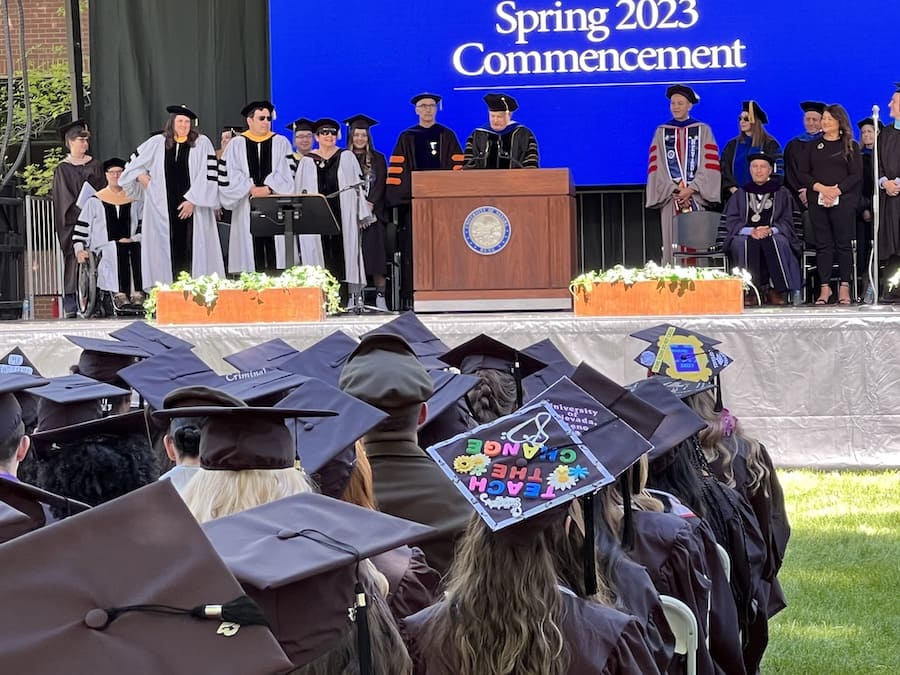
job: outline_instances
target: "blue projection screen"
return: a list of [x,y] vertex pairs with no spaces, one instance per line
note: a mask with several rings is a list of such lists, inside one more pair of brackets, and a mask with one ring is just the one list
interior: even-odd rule
[[284,126],[299,116],[344,118],[363,112],[381,122],[372,132],[377,149],[389,155],[399,132],[417,122],[409,97],[423,90],[445,96],[438,121],[454,129],[463,145],[472,128],[488,123],[483,94],[505,90],[521,104],[513,118],[533,129],[539,141],[542,167],[570,167],[577,185],[585,186],[631,185],[645,183],[648,148],[654,127],[670,118],[665,88],[675,82],[690,83],[702,98],[692,116],[711,124],[721,149],[736,133],[741,100],[755,98],[769,115],[768,129],[783,145],[803,130],[799,100],[812,99],[844,104],[854,122],[871,114],[873,104],[879,104],[884,120],[894,81],[900,79],[892,35],[897,29],[886,13],[880,19],[864,18],[865,8],[837,0],[753,0],[514,0],[396,1],[270,0],[272,93],[278,116],[276,131],[290,135]]

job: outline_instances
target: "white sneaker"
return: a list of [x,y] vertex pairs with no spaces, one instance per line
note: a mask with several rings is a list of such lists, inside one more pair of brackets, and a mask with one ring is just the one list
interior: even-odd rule
[[388,311],[385,297],[383,293],[377,293],[376,298],[375,305],[377,309],[384,311]]

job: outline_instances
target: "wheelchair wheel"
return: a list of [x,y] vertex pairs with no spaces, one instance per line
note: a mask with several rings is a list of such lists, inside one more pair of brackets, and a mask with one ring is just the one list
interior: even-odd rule
[[78,264],[77,290],[76,297],[76,312],[80,318],[90,318],[94,314],[97,304],[98,297],[97,280],[97,257],[92,251],[87,262]]

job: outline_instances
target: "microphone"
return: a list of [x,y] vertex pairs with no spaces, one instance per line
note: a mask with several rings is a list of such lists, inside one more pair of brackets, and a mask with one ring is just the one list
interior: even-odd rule
[[874,124],[877,130],[880,109],[877,104],[872,106],[872,116]]

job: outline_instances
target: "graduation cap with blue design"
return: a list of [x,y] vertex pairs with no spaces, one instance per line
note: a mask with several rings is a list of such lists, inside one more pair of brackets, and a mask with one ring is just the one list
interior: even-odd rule
[[280,338],[276,338],[224,357],[222,359],[242,372],[260,368],[279,368],[281,364],[297,355],[301,352]]
[[304,378],[304,382],[274,407],[295,408],[321,407],[338,412],[337,417],[300,417],[287,420],[287,426],[294,439],[296,452],[303,469],[314,478],[322,493],[337,498],[342,496],[350,477],[356,458],[355,442],[388,417],[388,414],[332,386],[314,378]]
[[0,439],[7,439],[18,429],[20,425],[26,422],[20,400],[21,394],[27,394],[29,389],[49,384],[49,380],[37,377],[33,375],[21,372],[6,372],[0,374]]
[[720,373],[733,361],[727,355],[715,348],[721,341],[684,328],[668,324],[662,324],[654,327],[633,333],[630,335],[650,343],[635,359],[637,363],[645,367],[654,375],[666,375],[676,379],[694,382],[710,382],[715,380],[717,389],[716,412],[721,411],[722,407]]
[[356,339],[342,331],[335,331],[288,360],[284,361],[281,365],[282,369],[291,372],[313,377],[333,386],[337,387],[342,369],[347,360],[359,343]]
[[[15,373],[40,378],[41,374],[21,349],[17,346],[0,359],[0,379],[6,375]],[[30,433],[37,421],[38,399],[24,387],[10,392],[15,398],[20,406],[21,418],[26,428],[26,433]]]

